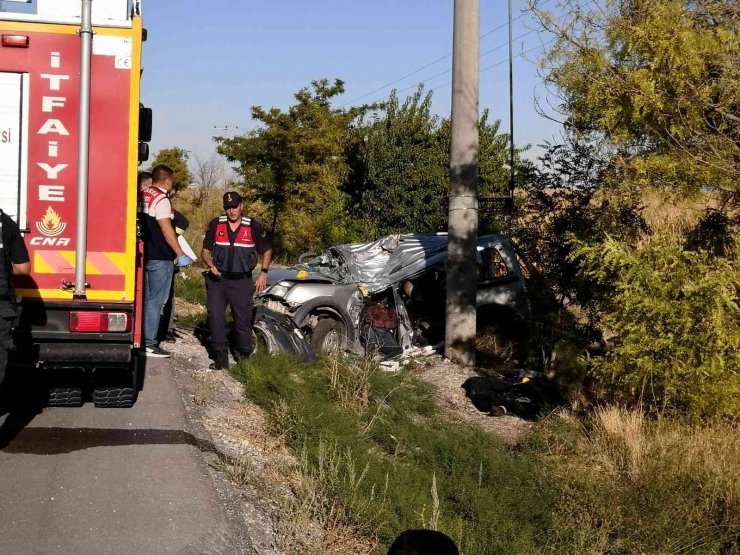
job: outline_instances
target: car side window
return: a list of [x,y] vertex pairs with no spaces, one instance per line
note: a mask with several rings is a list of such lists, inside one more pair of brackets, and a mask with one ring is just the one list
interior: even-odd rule
[[511,273],[507,265],[500,252],[493,247],[484,250],[481,254],[482,262],[479,268],[479,281],[487,281],[505,277]]

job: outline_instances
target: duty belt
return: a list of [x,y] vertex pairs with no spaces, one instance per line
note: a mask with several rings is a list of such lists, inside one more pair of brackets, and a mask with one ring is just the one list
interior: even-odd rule
[[221,277],[228,280],[235,280],[239,279],[250,278],[252,274],[251,272],[221,272]]

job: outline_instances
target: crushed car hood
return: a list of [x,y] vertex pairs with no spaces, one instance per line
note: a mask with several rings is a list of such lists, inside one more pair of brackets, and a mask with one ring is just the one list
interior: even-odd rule
[[[332,279],[339,282],[360,284],[370,293],[381,291],[394,284],[414,276],[435,265],[442,265],[446,264],[448,239],[446,234],[397,234],[383,237],[371,242],[340,245],[332,248],[310,263],[293,266],[294,271],[303,269],[312,273],[317,270],[324,279]],[[487,235],[478,237],[478,245],[482,246],[509,241],[506,237],[499,235]]]
[[[308,271],[304,265],[298,265],[288,268],[271,268],[268,273],[267,280],[267,285],[269,286],[282,281],[298,281],[313,282],[332,283],[338,280],[330,276],[317,273],[312,271]],[[254,278],[255,280],[258,274],[255,272]]]

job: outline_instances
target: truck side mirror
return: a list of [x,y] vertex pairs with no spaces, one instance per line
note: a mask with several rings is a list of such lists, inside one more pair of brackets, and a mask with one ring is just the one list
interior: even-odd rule
[[138,137],[140,141],[148,142],[151,141],[153,120],[152,109],[140,105],[139,112],[139,130]]
[[148,161],[149,157],[149,147],[148,143],[144,142],[138,142],[138,161],[143,162]]

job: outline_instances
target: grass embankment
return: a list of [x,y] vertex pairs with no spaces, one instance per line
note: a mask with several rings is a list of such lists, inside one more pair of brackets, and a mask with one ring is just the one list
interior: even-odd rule
[[512,450],[481,431],[449,424],[436,412],[430,388],[408,373],[386,373],[363,361],[300,363],[289,357],[256,356],[234,369],[235,374],[245,385],[246,395],[269,412],[276,436],[283,437],[299,461],[301,485],[297,494],[304,509],[325,526],[347,525],[378,542],[377,554],[404,528],[433,527],[453,537],[464,554],[531,553],[737,553],[740,530],[740,433],[731,425],[702,429],[647,422],[636,414],[607,409],[580,420],[567,412],[554,414],[537,425],[530,441]]
[[247,395],[270,413],[276,435],[282,435],[301,462],[304,490],[299,495],[317,499],[312,508],[318,521],[348,524],[363,535],[374,537],[385,547],[404,528],[433,527],[450,535],[465,553],[520,553],[534,550],[537,530],[545,529],[555,497],[538,478],[533,458],[502,449],[492,435],[447,424],[437,417],[429,387],[405,374],[391,374],[379,371],[374,364],[359,361],[355,363],[321,362],[310,364],[295,362],[291,357],[255,357],[236,369],[236,376],[244,382]]

